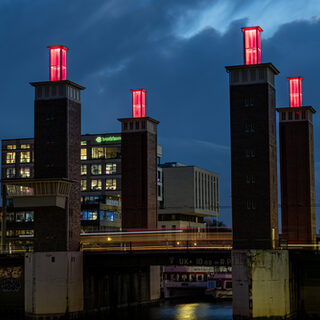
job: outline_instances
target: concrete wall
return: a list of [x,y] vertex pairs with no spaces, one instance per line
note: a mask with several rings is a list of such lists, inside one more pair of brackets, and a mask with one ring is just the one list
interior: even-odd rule
[[87,314],[94,314],[98,312],[104,312],[115,308],[133,306],[149,303],[160,298],[160,268],[156,266],[134,267],[130,266],[126,267],[109,267],[93,265],[89,262],[87,266],[85,260],[84,285],[84,309]]
[[233,309],[234,319],[248,318],[262,318],[275,317],[281,319],[285,319],[290,313],[289,255],[288,251],[280,250],[233,250],[232,254],[233,278]]
[[160,298],[160,266],[150,266],[150,271],[149,276],[150,280],[150,290],[149,288],[150,296],[150,300],[152,301],[159,300]]
[[25,257],[25,311],[27,315],[40,316],[81,312],[83,309],[83,280],[82,253],[78,252],[48,252],[46,253],[28,253]]

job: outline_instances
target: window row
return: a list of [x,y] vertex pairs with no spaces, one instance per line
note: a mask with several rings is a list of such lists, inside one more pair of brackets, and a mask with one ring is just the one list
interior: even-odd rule
[[[288,112],[281,112],[281,120],[293,120],[293,114],[295,120],[304,119],[302,120],[306,119],[306,113],[305,111],[299,112],[300,111],[296,111],[294,112],[290,111]],[[301,114],[301,118],[300,116]]]
[[[102,190],[102,179],[95,179],[89,180],[89,184],[87,180],[82,179],[81,182],[81,191],[85,191],[90,189],[92,191]],[[117,188],[117,179],[105,179],[105,190],[116,190]]]
[[[11,145],[7,145],[6,148],[8,150],[15,150],[17,149],[17,145],[13,144],[9,144]],[[31,145],[29,144],[21,144],[20,147],[20,149],[30,149],[31,147]]]
[[[29,167],[21,167],[19,173],[19,177],[24,178],[30,178],[31,176],[31,168]],[[14,168],[6,168],[5,174],[6,178],[15,178],[16,176],[16,169]]]
[[91,220],[109,221],[113,222],[116,221],[120,221],[121,217],[121,213],[116,211],[100,210],[99,214],[97,210],[84,210],[82,211],[81,212],[81,220],[88,220],[93,221]]
[[32,235],[34,234],[34,230],[7,230],[6,233],[6,237],[10,238],[11,237],[19,237],[21,235]]
[[82,196],[81,199],[81,203],[86,204],[94,204],[101,203],[114,207],[121,207],[121,196],[119,195],[110,195],[106,196],[100,195],[99,196],[93,195],[95,196],[89,195],[91,196]]
[[[140,126],[140,122],[136,121],[134,124],[134,122],[130,122],[129,125],[129,129],[132,130],[135,128],[137,130],[141,129],[145,129],[146,127],[146,123],[145,121],[141,121],[141,128]],[[126,131],[128,130],[128,124],[129,123],[125,122],[123,124],[123,130]]]
[[[30,163],[31,161],[31,152],[29,151],[23,151],[19,153],[20,157],[20,163]],[[16,163],[16,156],[17,152],[7,152],[6,155],[6,162],[7,164],[11,164]]]
[[[92,147],[91,150],[91,159],[113,159],[120,158],[120,147]],[[87,160],[88,158],[88,149],[86,148],[81,148],[81,160]]]
[[[117,172],[117,164],[113,163],[109,163],[104,165],[100,164],[92,164],[91,167],[91,171],[90,171],[92,175],[96,175],[107,174],[107,175],[112,174],[116,174]],[[89,165],[83,164],[81,166],[81,175],[87,175],[88,173],[88,169]]]
[[32,211],[20,211],[18,212],[10,212],[6,214],[6,220],[12,222],[33,222],[34,220],[34,212]]

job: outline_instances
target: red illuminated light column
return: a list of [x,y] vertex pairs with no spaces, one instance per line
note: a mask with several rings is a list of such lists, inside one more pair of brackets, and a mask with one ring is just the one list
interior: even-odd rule
[[256,64],[260,64],[261,62],[261,39],[260,32],[263,31],[261,27],[257,26],[253,27],[249,27],[243,28],[242,29],[244,36],[244,56],[245,64],[247,65]]
[[288,77],[289,82],[290,102],[290,107],[301,107],[302,105],[302,86],[301,81],[304,79],[301,77]]
[[50,54],[50,81],[55,81],[66,80],[67,69],[66,60],[66,55],[68,48],[63,46],[49,46]]
[[146,90],[142,89],[131,89],[132,93],[132,117],[135,118],[139,118],[146,117]]

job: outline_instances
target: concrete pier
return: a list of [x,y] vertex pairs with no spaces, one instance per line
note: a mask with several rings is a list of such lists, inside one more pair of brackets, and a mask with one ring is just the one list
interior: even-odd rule
[[81,252],[38,252],[25,254],[25,314],[27,318],[58,317],[62,315],[67,315],[73,318],[83,311],[83,261]]
[[233,303],[233,319],[287,319],[291,316],[290,297],[290,287],[289,254],[287,250],[232,250]]

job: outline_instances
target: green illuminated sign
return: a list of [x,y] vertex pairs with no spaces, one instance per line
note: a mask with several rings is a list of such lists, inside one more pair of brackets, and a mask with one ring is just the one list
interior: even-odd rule
[[100,136],[96,137],[95,141],[98,143],[106,142],[110,142],[121,141],[121,136],[109,136],[105,137]]

